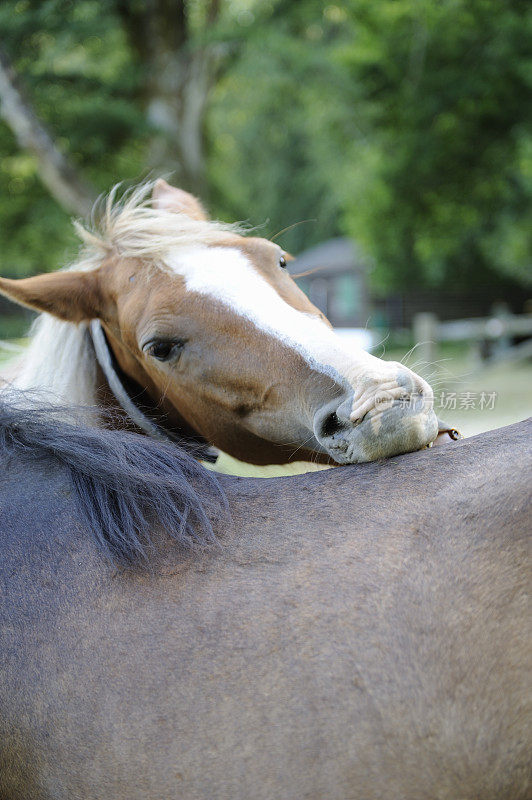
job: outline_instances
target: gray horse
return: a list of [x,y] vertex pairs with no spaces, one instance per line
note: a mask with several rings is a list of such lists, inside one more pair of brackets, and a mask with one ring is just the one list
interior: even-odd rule
[[465,441],[388,460],[288,478],[266,480],[213,477],[182,451],[133,434],[81,428],[44,413],[4,406],[0,406],[0,577],[0,795],[3,800],[347,800],[518,800],[530,797],[530,628],[526,602],[529,515],[530,423],[523,423]]

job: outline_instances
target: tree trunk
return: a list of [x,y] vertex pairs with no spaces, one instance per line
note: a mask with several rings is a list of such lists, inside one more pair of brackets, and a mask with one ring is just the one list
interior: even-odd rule
[[152,144],[150,159],[154,167],[175,171],[177,180],[183,188],[204,196],[206,191],[205,150],[205,118],[209,94],[213,84],[216,71],[216,54],[202,49],[191,53],[159,53],[153,67],[147,110],[148,119],[157,131]]
[[[207,189],[205,155],[205,119],[210,92],[219,73],[225,48],[218,43],[198,42],[191,32],[188,17],[188,3],[184,0],[153,0],[135,6],[125,0],[117,0],[117,10],[146,77],[144,88],[144,100],[147,116],[155,131],[150,152],[150,165],[158,170],[176,172],[176,179],[183,188],[205,197]],[[220,0],[211,0],[205,8],[204,31],[216,24],[220,11]]]
[[80,177],[77,171],[57,146],[45,126],[38,118],[20,89],[16,75],[6,55],[0,49],[0,115],[12,130],[20,147],[32,153],[37,161],[39,176],[52,195],[67,212],[86,217],[90,212],[97,194]]

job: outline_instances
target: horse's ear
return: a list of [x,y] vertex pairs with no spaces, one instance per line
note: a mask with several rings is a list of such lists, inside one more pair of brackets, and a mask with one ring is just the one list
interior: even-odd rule
[[185,191],[172,186],[162,179],[158,179],[154,185],[152,194],[153,204],[154,208],[180,212],[194,219],[204,221],[208,220],[208,216],[200,201],[191,194]]
[[0,293],[17,303],[35,310],[49,313],[63,320],[77,322],[93,319],[101,315],[103,303],[98,270],[88,272],[63,271],[15,280],[0,278]]

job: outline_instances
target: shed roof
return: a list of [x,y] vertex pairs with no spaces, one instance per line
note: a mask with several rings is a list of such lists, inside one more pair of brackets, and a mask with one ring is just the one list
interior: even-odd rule
[[304,251],[297,256],[294,261],[289,262],[289,271],[294,274],[311,269],[315,269],[321,272],[340,272],[351,270],[367,272],[369,268],[369,260],[363,256],[359,247],[350,239],[346,237],[338,237],[326,241]]

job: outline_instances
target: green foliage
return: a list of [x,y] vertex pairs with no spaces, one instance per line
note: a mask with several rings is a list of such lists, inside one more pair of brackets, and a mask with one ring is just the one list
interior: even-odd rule
[[[209,128],[211,146],[210,171],[216,203],[222,213],[262,226],[263,235],[272,236],[289,226],[296,226],[278,239],[288,250],[299,251],[319,241],[339,233],[339,191],[330,180],[338,165],[339,153],[332,133],[343,124],[347,76],[333,61],[329,44],[323,42],[327,26],[316,25],[312,14],[308,24],[297,18],[281,16],[274,25],[254,25],[233,67],[219,83],[214,93]],[[310,3],[297,6],[299,16],[305,7],[308,15]]]
[[[502,285],[508,279],[526,284],[532,276],[532,140],[530,116],[532,22],[528,2],[513,0],[354,0],[328,5],[312,0],[220,0],[221,12],[215,25],[209,23],[209,1],[192,0],[186,5],[190,29],[189,49],[219,44],[220,69],[209,103],[206,124],[208,202],[214,214],[227,219],[245,219],[269,236],[304,220],[278,240],[293,252],[338,233],[350,233],[374,258],[376,283],[381,287]],[[141,178],[148,171],[150,143],[154,134],[146,115],[146,71],[141,52],[131,48],[118,2],[97,0],[5,0],[0,6],[0,35],[36,109],[83,175],[102,192],[117,181]],[[0,123],[0,272],[18,276],[56,268],[71,256],[76,246],[68,217],[41,185],[33,157],[20,152],[8,127]]]
[[[52,132],[61,147],[99,191],[105,191],[117,181],[137,178],[145,170],[148,130],[137,96],[137,66],[132,61],[119,23],[113,12],[113,5],[92,0],[73,2],[66,0],[7,0],[0,5],[0,27],[1,37],[36,111]],[[4,124],[0,124],[0,268],[2,274],[16,277],[58,268],[72,257],[78,246],[69,217],[40,183],[34,157],[19,151],[12,133]]]
[[353,140],[347,159],[352,197],[343,210],[347,229],[372,252],[378,265],[376,276],[383,285],[401,285],[405,280],[437,286],[450,282],[459,287],[493,282],[498,273],[522,280],[532,280],[532,229],[530,225],[532,206],[532,137],[530,132],[532,76],[532,20],[529,3],[510,0],[502,4],[496,0],[383,0],[352,0],[349,10],[354,40],[341,56],[358,89],[352,101],[362,106],[366,134]]

